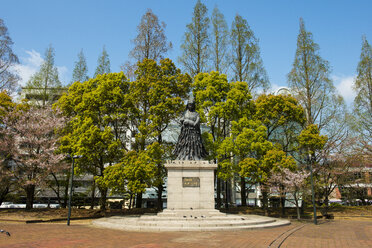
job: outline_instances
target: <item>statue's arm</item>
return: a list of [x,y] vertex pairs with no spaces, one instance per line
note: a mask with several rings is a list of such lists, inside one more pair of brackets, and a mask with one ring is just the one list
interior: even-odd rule
[[199,114],[197,114],[196,119],[193,124],[194,127],[198,125],[199,125],[200,121],[200,118]]

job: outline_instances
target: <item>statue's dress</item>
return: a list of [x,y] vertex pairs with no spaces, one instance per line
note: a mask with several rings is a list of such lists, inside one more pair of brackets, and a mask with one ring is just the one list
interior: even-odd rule
[[192,112],[187,110],[185,114],[177,144],[173,153],[177,156],[176,160],[201,160],[205,159],[208,154],[207,153],[203,144],[201,135],[200,126],[200,120],[198,112]]

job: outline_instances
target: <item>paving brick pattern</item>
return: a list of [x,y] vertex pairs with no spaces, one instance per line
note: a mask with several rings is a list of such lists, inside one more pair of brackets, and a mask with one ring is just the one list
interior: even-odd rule
[[244,247],[280,247],[284,248],[297,247],[309,247],[313,248],[322,247],[335,247],[339,248],[348,247],[356,248],[363,247],[372,247],[372,220],[335,220],[333,221],[323,221],[317,226],[310,223],[303,223],[295,222],[290,225],[276,228],[226,232],[131,232],[116,230],[97,228],[94,227],[87,222],[72,222],[69,227],[64,223],[30,224],[26,224],[6,222],[0,223],[0,229],[4,229],[10,232],[12,236],[9,237],[4,234],[0,234],[0,247],[12,248],[25,247],[29,248],[38,247],[51,247],[55,248],[64,247],[118,247],[141,248],[186,247],[192,248],[201,247],[235,247],[239,248]]

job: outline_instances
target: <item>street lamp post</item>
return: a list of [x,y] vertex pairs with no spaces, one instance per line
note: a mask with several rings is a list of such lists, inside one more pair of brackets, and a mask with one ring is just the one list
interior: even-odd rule
[[72,165],[71,170],[70,185],[70,189],[68,205],[68,214],[67,223],[68,227],[70,225],[71,209],[71,202],[73,186],[73,182],[74,168],[74,159],[80,158],[83,156],[81,155],[76,155],[72,156]]

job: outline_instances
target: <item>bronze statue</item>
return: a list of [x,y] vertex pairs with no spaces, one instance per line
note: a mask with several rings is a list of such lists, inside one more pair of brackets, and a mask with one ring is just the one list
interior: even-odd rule
[[200,118],[199,114],[195,110],[195,103],[193,99],[188,101],[186,108],[187,109],[183,119],[181,119],[181,130],[174,152],[173,152],[177,160],[202,160],[206,159],[207,155],[208,155],[203,144],[201,135],[200,126]]

